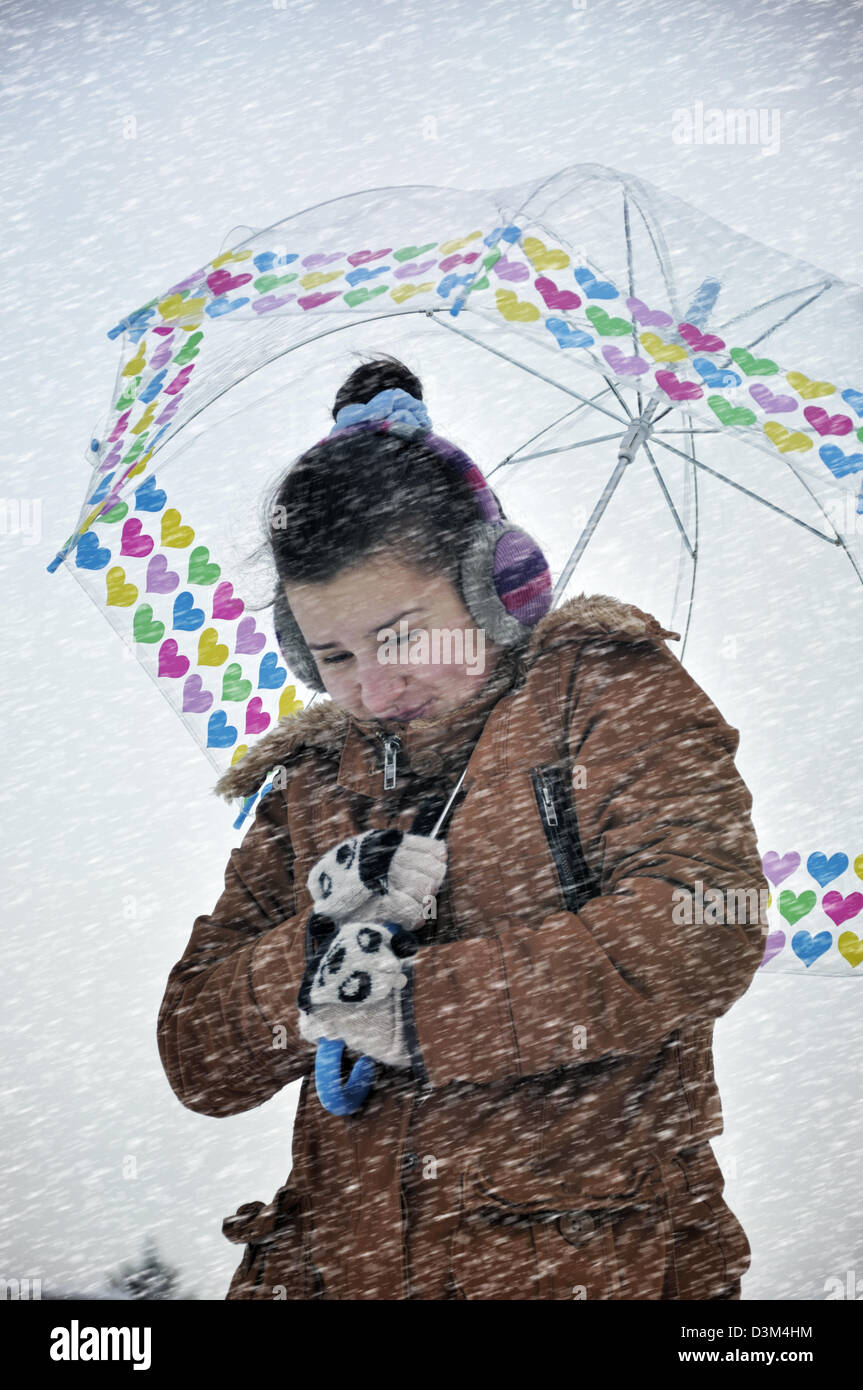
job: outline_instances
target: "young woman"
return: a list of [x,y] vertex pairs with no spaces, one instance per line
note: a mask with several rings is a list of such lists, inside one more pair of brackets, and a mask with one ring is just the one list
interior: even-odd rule
[[[740,737],[664,643],[677,637],[646,612],[605,595],[579,596],[550,612],[548,567],[534,542],[499,515],[496,499],[466,455],[431,432],[418,379],[395,358],[360,365],[336,395],[333,430],[290,468],[267,509],[267,537],[277,573],[275,627],[292,672],[329,696],[274,727],[217,784],[226,799],[253,794],[272,778],[240,847],[232,851],[215,911],[199,917],[168,982],[157,1025],[160,1054],[173,1091],[187,1108],[216,1117],[243,1113],[302,1078],[289,1179],[269,1204],[249,1202],[223,1224],[226,1236],[245,1248],[228,1299],[735,1299],[752,1254],[744,1230],[722,1198],[723,1178],[708,1142],[723,1126],[712,1062],[713,1023],[747,990],[765,949],[764,879],[750,815],[752,799],[733,762]],[[345,1043],[345,1076],[361,1056],[374,1061],[372,1083],[363,1102],[348,1114],[323,1106],[313,1078],[320,1039]],[[439,837],[430,832],[465,767],[468,771]]]

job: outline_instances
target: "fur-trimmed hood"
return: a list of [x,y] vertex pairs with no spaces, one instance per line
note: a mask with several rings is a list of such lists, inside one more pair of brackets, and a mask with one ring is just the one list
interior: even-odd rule
[[[301,747],[317,747],[335,754],[341,747],[350,723],[350,714],[330,699],[318,697],[312,706],[281,720],[252,746],[239,762],[227,769],[215,784],[214,793],[227,800],[247,797],[257,791],[270,769],[286,760]],[[561,642],[599,636],[632,641],[679,639],[681,634],[664,628],[655,617],[632,605],[605,594],[581,595],[573,597],[547,614],[533,629],[525,648],[525,660],[528,665],[544,650]]]

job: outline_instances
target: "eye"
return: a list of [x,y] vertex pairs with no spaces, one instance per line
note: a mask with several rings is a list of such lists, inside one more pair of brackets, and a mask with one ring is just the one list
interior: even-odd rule
[[[424,635],[425,629],[416,628],[409,631],[406,635],[405,639],[408,643],[413,638],[417,636]],[[401,634],[397,639],[398,644],[401,645],[402,641]]]
[[340,653],[336,655],[325,657],[323,660],[324,664],[335,664],[350,659],[351,653]]

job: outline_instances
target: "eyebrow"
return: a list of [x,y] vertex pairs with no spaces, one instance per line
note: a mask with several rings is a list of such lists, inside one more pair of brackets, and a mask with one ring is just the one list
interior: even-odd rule
[[[428,611],[426,608],[413,608],[403,611],[397,614],[391,619],[372,628],[366,635],[371,636],[376,634],[384,628],[391,628],[402,618],[414,613],[424,613]],[[319,650],[323,650],[338,647],[344,645],[333,642],[321,644],[310,642],[307,644],[310,649]]]

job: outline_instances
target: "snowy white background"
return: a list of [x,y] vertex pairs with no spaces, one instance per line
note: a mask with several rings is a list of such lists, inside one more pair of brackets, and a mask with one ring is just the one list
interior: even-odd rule
[[[397,0],[288,0],[56,3],[49,7],[16,1],[0,5],[4,78],[2,194],[4,289],[3,496],[40,501],[36,536],[3,535],[0,550],[5,699],[2,1217],[0,1274],[90,1292],[151,1233],[199,1297],[222,1299],[240,1252],[221,1237],[221,1219],[244,1201],[269,1198],[287,1175],[298,1084],[250,1114],[220,1121],[186,1112],[171,1094],[156,1051],[155,1020],[168,972],[181,953],[196,915],[213,908],[235,833],[229,809],[211,796],[212,769],[68,573],[49,576],[44,567],[68,534],[86,486],[85,445],[106,407],[119,351],[104,335],[118,318],[212,256],[235,226],[262,227],[314,203],[363,188],[412,183],[483,189],[521,183],[574,162],[593,161],[638,174],[754,237],[860,283],[860,74],[863,7],[858,3],[655,3],[453,0],[429,6]],[[863,1274],[860,980],[760,978],[716,1030],[716,1064],[727,1128],[714,1147],[727,1175],[726,1195],[754,1247],[744,1298],[821,1299],[828,1278]],[[780,149],[766,156],[758,146],[678,145],[672,139],[674,110],[703,104],[779,112]],[[349,364],[333,356],[327,370],[303,383],[309,418],[286,402],[286,452],[320,436],[333,388]],[[793,823],[794,772],[777,731],[778,780]],[[748,692],[740,680],[721,707],[732,723],[745,724]],[[859,663],[859,601],[846,636],[849,662]]]

